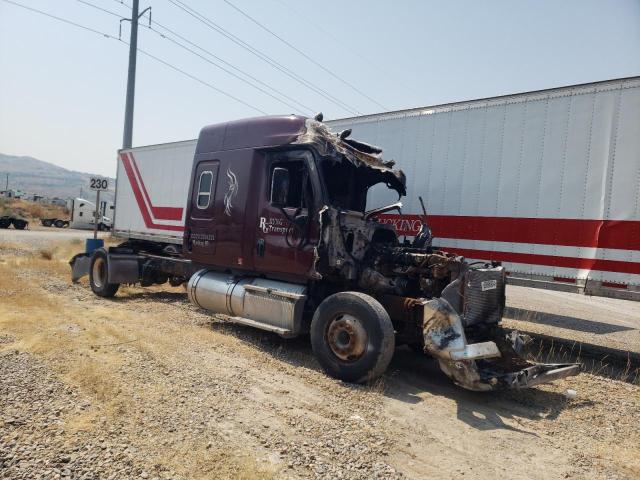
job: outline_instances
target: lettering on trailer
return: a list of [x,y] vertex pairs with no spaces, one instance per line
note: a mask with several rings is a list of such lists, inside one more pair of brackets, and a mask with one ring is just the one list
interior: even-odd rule
[[[510,252],[448,246],[442,244],[448,240],[468,240],[591,248],[598,249],[640,250],[640,221],[533,218],[452,216],[446,215],[428,215],[427,220],[434,236],[434,241],[439,248],[452,251],[469,258],[527,264],[631,274],[640,274],[640,262],[526,253]],[[421,215],[382,214],[378,217],[381,223],[392,224],[399,235],[416,236],[422,224]]]
[[157,220],[181,221],[183,214],[183,208],[175,207],[160,207],[153,205],[150,198],[134,157],[132,153],[121,153],[120,157],[135,198],[146,227],[150,229],[159,230],[180,231],[184,231],[184,225],[176,225],[156,223]]

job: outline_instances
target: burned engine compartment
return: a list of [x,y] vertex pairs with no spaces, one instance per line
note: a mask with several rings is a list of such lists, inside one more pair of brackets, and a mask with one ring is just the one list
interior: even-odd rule
[[406,194],[404,173],[392,169],[393,162],[383,162],[379,148],[346,139],[350,132],[333,135],[321,124],[313,122],[308,125],[306,140],[334,165],[346,164],[349,168],[324,168],[325,184],[337,185],[337,194],[329,195],[328,202],[318,211],[320,240],[314,250],[316,259],[310,278],[333,284],[337,290],[359,290],[376,298],[389,314],[396,331],[396,341],[420,347],[425,353],[437,359],[441,370],[457,384],[471,390],[486,390],[527,387],[579,373],[580,364],[542,364],[525,360],[521,355],[525,337],[500,326],[505,305],[506,272],[499,263],[468,262],[461,256],[431,247],[431,232],[423,221],[423,231],[411,242],[400,242],[393,227],[376,221],[376,215],[402,207],[400,202],[366,212],[366,192],[372,185],[383,183],[398,193],[398,200]]

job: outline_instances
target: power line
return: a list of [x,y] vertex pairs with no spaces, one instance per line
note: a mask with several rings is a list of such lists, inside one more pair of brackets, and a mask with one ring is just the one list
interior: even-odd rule
[[[218,88],[203,80],[148,52],[139,48],[137,50],[144,55],[180,73],[185,76],[206,86],[258,112],[266,115],[267,113],[259,108],[223,90]],[[106,33],[49,13],[19,3],[12,0],[0,0],[5,2],[24,9],[49,17],[56,20],[102,36],[106,38],[115,40],[127,46],[128,43],[116,37]]]
[[[293,105],[285,101],[261,87],[253,83],[230,70],[207,58],[194,50],[161,32],[152,27],[146,26],[146,28],[154,32],[165,39],[221,70],[256,89],[266,95],[287,106],[295,111],[299,112],[300,108]],[[259,82],[286,98],[288,97],[283,93],[270,86],[260,81]],[[196,47],[217,59],[219,58],[207,50],[194,44]],[[307,111],[302,113],[306,114],[313,113],[312,109],[302,104],[299,104]],[[250,77],[250,78],[254,78],[245,72],[232,66],[233,68]],[[299,103],[292,99],[290,99],[294,102]]]
[[87,1],[85,0],[75,0],[85,5],[101,11],[103,12],[122,19],[122,15],[103,8]]
[[297,74],[267,55],[231,33],[215,23],[208,18],[179,0],[167,0],[171,3],[213,30],[219,33],[259,58],[301,84],[312,90],[351,114],[360,115],[359,111],[343,102],[321,88]]
[[104,36],[104,37],[117,40],[117,38],[106,33],[97,30],[74,22],[45,12],[10,0],[1,0],[5,2],[22,8],[54,19],[67,24]]
[[[307,111],[302,114],[308,115],[316,112],[314,110],[298,102],[294,99],[227,62],[209,51],[192,42],[181,35],[156,21],[153,23],[193,46],[204,52],[243,74],[277,93],[283,97],[301,106],[297,107],[287,102],[231,71],[211,60],[206,58],[183,44],[150,26],[142,25],[144,27],[156,33],[162,38],[171,42],[232,76],[245,83],[292,109],[296,112],[300,113],[300,107]],[[81,3],[121,19],[121,15],[103,8],[84,0],[75,0]],[[119,0],[114,1],[121,3]]]
[[354,85],[335,73],[331,70],[323,65],[288,41],[261,23],[243,10],[238,7],[229,0],[222,0],[227,4],[262,29],[301,55],[312,63],[320,68],[362,96],[383,109],[387,110],[389,109],[365,93]]
[[[288,9],[299,17],[312,25],[330,39],[337,45],[344,48],[345,41],[338,38],[332,33],[326,29],[320,24],[302,13],[284,0],[274,0],[276,1]],[[398,84],[418,95],[421,94],[416,89],[399,80],[394,80],[393,84],[389,80],[396,79],[400,76],[395,72],[393,75],[383,76],[387,81],[395,86]],[[380,63],[374,61],[354,50],[350,48],[349,53],[356,56],[369,65],[378,70],[382,69]],[[114,0],[116,1],[120,3],[120,0]]]
[[268,113],[251,104],[248,103],[231,94],[220,89],[197,77],[161,59],[142,49],[138,48],[137,50],[141,53],[153,59],[178,72],[210,88],[230,98],[235,100],[256,111],[264,115],[268,115]]

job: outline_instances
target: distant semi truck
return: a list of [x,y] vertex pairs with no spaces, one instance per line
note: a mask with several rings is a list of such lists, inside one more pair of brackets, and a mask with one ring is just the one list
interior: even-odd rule
[[[68,227],[76,229],[93,229],[95,224],[95,203],[80,197],[67,200],[67,209],[70,213],[68,218],[61,218],[53,217],[41,219],[41,224],[46,227],[51,227],[64,228]],[[114,206],[112,202],[104,200],[100,202],[98,230],[103,231],[111,231]]]

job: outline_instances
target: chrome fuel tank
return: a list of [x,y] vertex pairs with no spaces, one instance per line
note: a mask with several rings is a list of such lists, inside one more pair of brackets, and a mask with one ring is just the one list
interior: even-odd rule
[[193,304],[216,313],[228,315],[236,322],[275,332],[283,336],[294,336],[302,332],[302,316],[306,294],[306,286],[261,278],[249,277],[235,277],[228,274],[203,269],[195,273],[188,282],[187,290],[189,299]]

